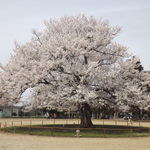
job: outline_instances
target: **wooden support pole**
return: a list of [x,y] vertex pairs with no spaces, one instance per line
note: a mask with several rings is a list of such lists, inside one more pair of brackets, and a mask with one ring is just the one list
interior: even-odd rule
[[104,129],[104,137],[106,137],[106,129]]
[[53,136],[53,129],[51,127],[50,131],[51,129],[51,136]]
[[16,133],[16,127],[14,127],[14,133]]
[[115,124],[117,127],[117,121],[115,119]]
[[133,135],[133,132],[131,128],[130,133],[130,137],[134,136]]

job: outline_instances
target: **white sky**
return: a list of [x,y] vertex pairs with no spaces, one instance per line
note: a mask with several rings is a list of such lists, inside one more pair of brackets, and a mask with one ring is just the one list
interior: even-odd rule
[[95,18],[104,20],[107,19],[110,21],[110,25],[113,26],[117,25],[122,27],[122,31],[116,39],[116,42],[120,43],[125,46],[129,47],[128,52],[132,53],[140,58],[145,70],[150,70],[150,24],[150,0],[0,0],[0,63],[5,64],[9,60],[10,54],[13,54],[14,44],[15,39],[18,42],[23,44],[30,41],[31,35],[31,29],[35,28],[41,31],[45,28],[44,24],[44,20],[48,20],[51,18],[59,18],[65,15],[75,15],[79,13],[84,13],[88,16],[93,15]]

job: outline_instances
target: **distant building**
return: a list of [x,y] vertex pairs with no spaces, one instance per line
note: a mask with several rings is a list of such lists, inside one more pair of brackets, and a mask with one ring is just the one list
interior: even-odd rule
[[7,105],[9,106],[4,106],[0,105],[0,118],[12,117],[16,117],[19,116],[19,112],[21,107],[19,106],[9,105],[11,106]]

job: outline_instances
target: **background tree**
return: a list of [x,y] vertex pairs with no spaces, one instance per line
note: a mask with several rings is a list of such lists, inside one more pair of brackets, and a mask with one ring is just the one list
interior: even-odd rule
[[[143,110],[147,110],[150,106],[149,90],[150,82],[150,74],[146,71],[144,71],[144,69],[141,64],[139,58],[134,56],[132,59],[129,59],[121,64],[120,74],[122,79],[123,86],[120,86],[122,92],[118,91],[117,90],[118,96],[118,101],[117,105],[121,105],[120,106],[124,105],[125,107],[126,108],[132,112],[134,116],[132,117],[137,118],[137,113],[140,114],[140,110],[145,109]],[[123,108],[122,106],[121,108]]]

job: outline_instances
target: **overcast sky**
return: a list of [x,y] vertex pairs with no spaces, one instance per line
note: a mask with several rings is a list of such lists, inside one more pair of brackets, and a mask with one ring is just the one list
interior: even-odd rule
[[45,28],[44,24],[44,20],[48,20],[51,18],[59,18],[65,15],[75,15],[79,13],[84,13],[88,16],[93,15],[97,20],[103,19],[101,20],[109,19],[111,27],[117,25],[122,27],[122,31],[116,39],[116,42],[120,43],[125,46],[129,47],[128,52],[132,53],[140,58],[145,70],[150,70],[150,24],[150,0],[0,0],[0,63],[4,64],[8,62],[11,53],[13,55],[14,43],[15,39],[18,42],[23,44],[30,41],[31,35],[31,29],[35,28],[41,31]]

